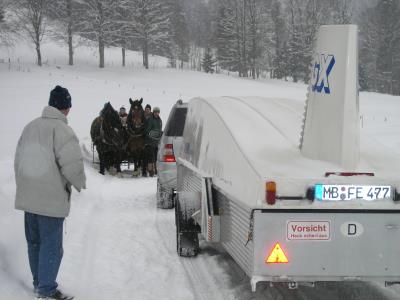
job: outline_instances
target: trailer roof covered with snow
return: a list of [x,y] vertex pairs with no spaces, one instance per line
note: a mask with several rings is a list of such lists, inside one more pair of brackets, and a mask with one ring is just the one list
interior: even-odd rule
[[[213,174],[213,180],[216,185],[222,185],[224,190],[229,191],[239,199],[245,199],[249,206],[257,205],[264,198],[266,181],[275,181],[277,185],[277,192],[282,195],[289,196],[305,196],[305,187],[319,182],[332,182],[339,183],[360,182],[359,176],[352,178],[346,178],[334,176],[325,177],[325,172],[370,172],[375,173],[375,177],[363,176],[363,183],[374,182],[384,180],[394,185],[400,184],[393,179],[400,173],[398,165],[391,162],[399,159],[395,154],[391,157],[381,157],[375,156],[368,149],[375,141],[362,140],[361,160],[357,168],[352,170],[344,169],[339,165],[331,162],[304,157],[299,149],[299,143],[304,107],[304,103],[296,100],[249,97],[236,98],[232,97],[220,97],[216,98],[196,98],[190,101],[184,136],[185,144],[184,150],[181,156],[207,174]],[[375,169],[376,165],[385,165],[385,172],[380,172]]]

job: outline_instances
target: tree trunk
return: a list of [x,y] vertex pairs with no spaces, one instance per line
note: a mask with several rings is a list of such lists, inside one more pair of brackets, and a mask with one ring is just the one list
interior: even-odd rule
[[242,71],[244,75],[246,73],[245,77],[248,77],[247,70],[247,66],[246,59],[247,61],[246,44],[246,2],[247,1],[243,0],[242,5],[243,3],[242,14],[243,14],[242,17],[242,64],[243,69]]
[[102,39],[103,38],[99,38],[99,66],[100,68],[104,68],[104,43]]
[[126,57],[125,53],[125,49],[123,46],[122,51],[122,66],[125,67],[125,57]]
[[143,47],[143,66],[147,69],[149,68],[148,59],[148,43],[147,38],[144,42]]
[[72,38],[72,34],[70,35],[69,33],[68,37],[68,41],[69,53],[69,65],[73,66],[73,51]]
[[73,23],[72,16],[72,0],[68,0],[67,3],[68,21],[68,38],[69,56],[69,65],[73,66],[73,39],[72,34],[73,36],[72,29],[72,21]]
[[38,40],[36,43],[37,60],[37,62],[38,66],[42,66],[42,60],[41,56],[40,43]]

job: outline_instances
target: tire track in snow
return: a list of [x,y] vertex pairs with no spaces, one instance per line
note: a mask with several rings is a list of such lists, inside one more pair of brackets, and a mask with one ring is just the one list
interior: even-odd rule
[[[86,297],[88,288],[87,282],[92,276],[92,272],[96,255],[95,255],[98,242],[97,220],[100,216],[95,212],[99,206],[103,205],[104,199],[105,189],[107,186],[106,184],[102,184],[100,194],[99,192],[100,197],[87,213],[86,223],[84,228],[81,230],[82,234],[80,238],[82,241],[83,254],[81,257],[81,271],[79,275],[79,280],[76,280],[78,288],[77,289],[78,293],[83,297]],[[88,237],[90,240],[89,244],[87,241]]]
[[[186,275],[188,282],[196,300],[223,299],[231,299],[224,290],[224,284],[214,273],[215,266],[210,263],[208,254],[202,252],[197,257],[189,258],[179,257],[179,261]],[[162,242],[169,254],[178,256],[175,250],[176,237],[175,236],[175,222],[160,222],[160,215],[169,212],[173,215],[174,211],[168,211],[157,209],[156,226]]]

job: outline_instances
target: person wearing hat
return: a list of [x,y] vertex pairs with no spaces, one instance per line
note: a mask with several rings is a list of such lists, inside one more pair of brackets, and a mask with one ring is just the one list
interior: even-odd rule
[[[144,127],[146,130],[148,122],[148,121],[152,115],[151,106],[150,104],[146,104],[144,111]],[[142,176],[147,177],[148,156],[149,155],[143,155],[143,163],[142,172]],[[148,149],[144,149],[146,150],[145,152],[146,154]]]
[[127,115],[126,110],[124,106],[122,106],[119,111],[119,115],[121,122],[124,127],[127,127],[127,121],[128,113]]
[[147,120],[151,117],[152,114],[151,109],[151,105],[147,104],[146,104],[144,113],[146,121]]
[[72,186],[79,192],[87,187],[82,156],[78,139],[66,120],[72,106],[71,97],[67,89],[57,85],[51,92],[48,104],[43,110],[41,117],[35,119],[25,126],[18,143],[15,155],[14,166],[16,185],[15,208],[24,211],[24,218],[25,234],[27,242],[29,263],[33,278],[33,284],[35,293],[38,298],[65,300],[74,298],[64,294],[59,290],[56,280],[63,254],[63,227],[64,219],[69,215],[71,200]]
[[147,170],[152,178],[156,174],[157,174],[155,161],[156,162],[157,156],[159,139],[160,141],[162,134],[162,121],[160,117],[160,110],[158,107],[154,107],[153,112],[146,123],[145,136],[145,151],[147,159]]
[[122,106],[119,111],[119,116],[122,117],[127,117],[128,115],[126,112],[126,110],[124,106]]

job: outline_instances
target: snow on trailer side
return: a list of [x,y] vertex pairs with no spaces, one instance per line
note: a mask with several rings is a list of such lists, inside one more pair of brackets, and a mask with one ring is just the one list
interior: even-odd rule
[[[178,160],[178,194],[176,206],[177,250],[180,255],[193,256],[199,252],[198,233],[202,234],[208,242],[219,242],[251,278],[253,291],[258,281],[298,283],[319,281],[370,280],[390,282],[400,282],[400,261],[396,260],[399,255],[400,226],[399,187],[399,164],[392,163],[399,158],[395,155],[391,158],[372,157],[370,152],[359,148],[358,93],[355,84],[357,73],[357,47],[348,45],[356,42],[356,26],[321,26],[319,37],[332,34],[338,38],[342,35],[346,51],[335,52],[336,45],[326,39],[318,43],[312,88],[308,96],[305,120],[301,120],[301,103],[292,100],[244,97],[195,98],[188,103],[188,113],[183,136],[184,146]],[[386,164],[385,172],[380,172],[374,168],[375,161]],[[333,50],[324,56],[319,51],[326,51],[328,41]],[[303,121],[301,149],[297,146]],[[336,57],[338,68],[331,68]],[[339,86],[328,79],[340,81]],[[327,136],[323,136],[327,122]],[[368,148],[368,141],[360,143]]]

